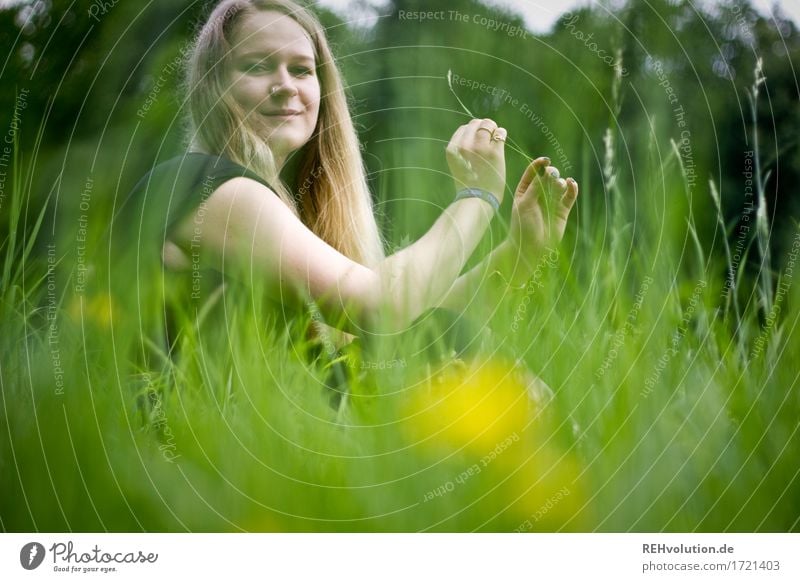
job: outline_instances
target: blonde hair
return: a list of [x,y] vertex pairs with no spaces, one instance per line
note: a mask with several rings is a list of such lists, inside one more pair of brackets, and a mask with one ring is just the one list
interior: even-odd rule
[[[198,34],[188,62],[187,75],[190,138],[193,149],[224,156],[254,171],[272,185],[274,191],[314,233],[344,255],[367,266],[373,266],[384,257],[383,245],[378,231],[357,138],[350,114],[340,74],[319,21],[308,10],[289,0],[222,0],[214,9]],[[273,155],[267,143],[248,125],[247,114],[230,95],[228,74],[233,48],[231,39],[239,19],[255,12],[269,10],[287,14],[307,32],[313,46],[321,93],[318,122],[312,137],[295,155],[299,155],[295,185],[302,186],[294,196],[280,179]]]

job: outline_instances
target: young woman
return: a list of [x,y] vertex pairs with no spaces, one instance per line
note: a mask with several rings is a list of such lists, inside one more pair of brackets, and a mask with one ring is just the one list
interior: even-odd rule
[[[302,307],[312,300],[325,320],[351,335],[391,333],[406,329],[425,312],[437,307],[460,311],[493,271],[500,271],[506,284],[525,283],[546,245],[559,242],[579,188],[572,178],[563,180],[545,157],[532,161],[515,189],[511,235],[480,264],[462,276],[461,271],[489,225],[505,195],[504,129],[489,119],[474,119],[456,129],[445,151],[454,183],[453,200],[422,238],[390,256],[385,256],[340,75],[319,22],[309,11],[287,0],[224,0],[216,6],[200,32],[188,66],[188,102],[191,118],[191,153],[161,166],[144,181],[150,188],[149,198],[169,198],[162,258],[167,269],[175,271],[211,268],[227,277],[264,284],[267,294],[284,307]],[[337,346],[352,336],[339,336]]]

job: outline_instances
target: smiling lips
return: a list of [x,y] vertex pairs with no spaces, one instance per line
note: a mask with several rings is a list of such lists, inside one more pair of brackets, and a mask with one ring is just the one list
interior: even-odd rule
[[265,112],[264,115],[271,117],[293,117],[301,114],[302,112],[298,110],[288,109],[284,109],[286,110],[282,110],[271,112]]

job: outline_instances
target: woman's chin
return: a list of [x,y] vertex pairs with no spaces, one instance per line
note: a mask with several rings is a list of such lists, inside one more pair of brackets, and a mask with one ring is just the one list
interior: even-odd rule
[[267,142],[275,155],[281,154],[286,155],[300,148],[306,143],[307,139],[304,140],[302,136],[298,136],[295,132],[284,131],[280,129],[277,129],[268,134]]

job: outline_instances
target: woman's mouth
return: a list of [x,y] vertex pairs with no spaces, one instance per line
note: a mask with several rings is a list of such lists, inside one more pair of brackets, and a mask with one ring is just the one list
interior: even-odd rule
[[302,112],[298,110],[290,109],[284,109],[286,110],[269,111],[264,113],[265,116],[277,118],[289,118],[297,116],[301,114]]

